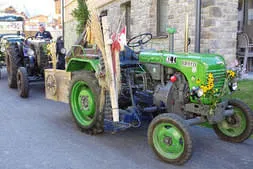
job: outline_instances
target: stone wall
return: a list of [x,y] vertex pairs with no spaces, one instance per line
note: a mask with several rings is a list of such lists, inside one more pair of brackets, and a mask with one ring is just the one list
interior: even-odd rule
[[[201,37],[201,52],[217,53],[223,55],[229,64],[235,61],[236,55],[236,38],[238,14],[237,8],[238,6],[238,0],[202,0]],[[150,47],[158,49],[168,49],[169,41],[167,37],[157,37],[157,0],[97,0],[98,8],[99,11],[107,10],[109,21],[111,24],[112,33],[117,30],[120,18],[124,10],[124,3],[131,2],[130,37],[145,32],[151,32],[155,38],[149,43]],[[175,35],[175,51],[180,52],[184,50],[185,17],[187,13],[189,16],[189,35],[191,39],[191,44],[189,48],[189,52],[194,52],[195,38],[195,21],[196,17],[195,0],[168,0],[168,27],[173,27],[177,28],[177,32]],[[65,8],[65,43],[68,50],[78,36],[75,33],[75,27],[76,23],[70,15],[71,11],[76,7],[76,0],[69,0]]]
[[74,21],[71,21],[65,22],[64,27],[65,31],[64,32],[64,45],[67,50],[70,50],[71,46],[74,45],[74,44],[78,38],[78,36],[76,32],[76,28],[75,30],[77,23],[77,22],[73,20]]
[[[217,53],[223,55],[229,64],[235,60],[236,54],[236,39],[238,11],[237,12],[238,0],[233,0],[229,1],[223,0],[202,0],[201,41],[201,52]],[[157,0],[115,0],[117,1],[110,1],[105,5],[98,9],[101,10],[108,10],[108,17],[112,25],[112,30],[115,31],[122,11],[121,5],[126,2],[131,1],[131,36],[133,36],[145,32],[151,32],[155,36],[152,42],[154,43],[153,48],[161,49],[168,48],[168,38],[157,37]],[[175,51],[184,51],[185,18],[187,13],[189,16],[189,35],[191,39],[191,44],[189,48],[189,52],[194,52],[195,36],[195,21],[196,17],[195,0],[168,0],[168,9],[169,13],[168,18],[168,26],[177,28],[177,32],[175,36]]]
[[232,0],[228,1],[222,0],[203,0],[202,7],[202,17],[201,48],[201,52],[206,52],[217,53],[223,55],[230,66],[235,61],[236,55],[236,37],[237,33],[238,15],[238,0]]
[[108,17],[109,21],[111,24],[111,28],[114,33],[117,29],[119,24],[119,21],[123,13],[124,9],[124,4],[128,2],[131,2],[131,19],[130,24],[131,22],[130,31],[130,36],[132,36],[145,32],[150,32],[150,24],[151,26],[150,20],[150,16],[151,4],[152,0],[118,0],[116,1],[112,1],[107,5],[100,8],[99,9],[100,11],[107,10],[108,12]]
[[71,14],[73,10],[77,7],[77,0],[65,0],[64,7],[64,40],[64,44],[66,49],[69,50],[73,44],[74,44],[78,37],[77,33],[76,32],[76,27],[77,23]]

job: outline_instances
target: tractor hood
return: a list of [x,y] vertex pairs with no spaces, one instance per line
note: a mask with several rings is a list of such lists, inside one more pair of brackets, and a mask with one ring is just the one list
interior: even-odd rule
[[163,52],[157,52],[153,51],[155,52],[141,52],[139,56],[140,63],[158,64],[162,65],[166,68],[172,68],[184,74],[189,83],[189,88],[198,87],[202,84],[206,84],[208,79],[208,74],[212,73],[215,79],[215,88],[221,89],[224,84],[224,81],[226,77],[226,67],[224,58],[222,56],[214,54],[210,54],[188,53],[173,53]]
[[203,72],[199,74],[202,74],[209,70],[222,70],[226,69],[225,59],[221,56],[216,54],[209,54],[189,53],[176,53],[162,52],[158,52],[152,51],[154,52],[141,52],[139,56],[139,61],[143,63],[150,63],[159,64],[163,65],[167,67],[174,68],[178,70],[183,72],[187,72],[191,71],[194,74],[198,74],[199,72]]
[[163,65],[172,64],[179,66],[180,66],[179,63],[180,63],[186,66],[190,66],[191,64],[186,62],[186,61],[190,61],[205,65],[206,66],[214,66],[216,65],[225,66],[225,61],[223,57],[219,55],[215,54],[209,54],[189,53],[172,53],[174,54],[167,52],[158,52],[152,51],[154,52],[141,52],[139,58],[140,62],[151,63],[159,63]]

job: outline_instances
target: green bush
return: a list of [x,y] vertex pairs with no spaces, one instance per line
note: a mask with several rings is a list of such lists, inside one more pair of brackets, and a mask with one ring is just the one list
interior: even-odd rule
[[88,8],[86,2],[86,0],[77,0],[78,4],[77,8],[75,8],[72,12],[72,16],[77,20],[78,24],[76,28],[76,33],[80,35],[84,30],[85,26],[86,25],[89,18],[89,13]]

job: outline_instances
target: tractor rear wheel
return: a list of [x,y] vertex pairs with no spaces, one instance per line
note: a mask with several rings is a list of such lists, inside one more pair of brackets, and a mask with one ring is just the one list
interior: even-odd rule
[[100,92],[101,90],[97,80],[93,72],[81,71],[79,72],[74,72],[70,87],[70,91],[69,102],[72,113],[72,114],[77,125],[80,129],[88,134],[96,134],[103,133],[104,131],[104,116],[103,112],[100,112]]
[[148,141],[156,155],[161,159],[166,162],[173,164],[180,165],[184,163],[191,157],[192,151],[192,140],[186,122],[181,117],[176,114],[168,113],[164,114],[162,114],[153,119],[148,129]]
[[24,67],[20,67],[18,70],[17,75],[17,84],[19,96],[23,98],[27,98],[29,95],[29,84],[28,75],[26,69]]
[[7,49],[6,61],[6,65],[8,76],[8,86],[11,88],[17,88],[17,71],[19,66],[21,66],[21,58],[19,56],[19,50],[16,44],[10,44],[8,48]]
[[220,123],[213,125],[213,128],[215,132],[218,136],[220,138],[223,140],[230,142],[239,143],[244,141],[250,137],[252,133],[253,129],[253,113],[251,109],[244,103],[242,101],[236,100],[229,100],[229,105],[233,106],[234,110],[234,114],[232,116],[228,117]]

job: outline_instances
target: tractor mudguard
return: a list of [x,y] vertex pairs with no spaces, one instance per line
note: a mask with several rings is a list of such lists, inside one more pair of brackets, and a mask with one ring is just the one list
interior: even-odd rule
[[66,70],[68,72],[72,72],[82,70],[93,71],[97,72],[99,68],[99,60],[95,59],[93,60],[89,59],[77,58],[72,58],[68,63]]

